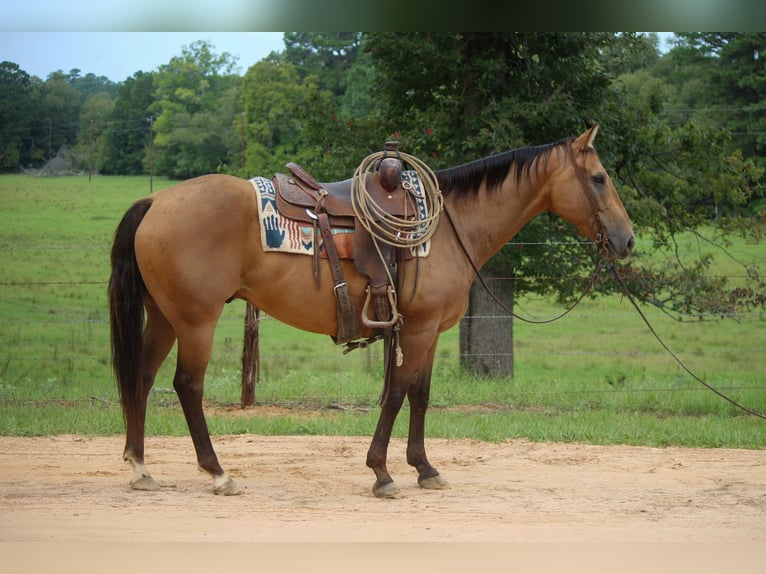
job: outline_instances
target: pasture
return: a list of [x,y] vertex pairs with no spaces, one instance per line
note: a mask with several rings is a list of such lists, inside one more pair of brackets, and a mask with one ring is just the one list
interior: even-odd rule
[[[511,379],[479,379],[460,371],[457,327],[442,336],[435,365],[427,436],[500,442],[509,439],[660,446],[666,445],[760,449],[766,442],[766,422],[745,414],[693,381],[662,349],[626,299],[614,295],[585,301],[568,317],[548,325],[514,324],[516,375]],[[147,178],[99,177],[37,178],[25,176],[0,176],[0,270],[0,435],[120,435],[124,428],[110,366],[106,295],[111,237],[122,214],[134,200],[149,193]],[[207,373],[206,398],[211,435],[227,434],[371,436],[375,424],[382,377],[382,351],[375,346],[346,355],[326,337],[299,332],[265,316],[260,325],[261,382],[256,391],[257,407],[241,411],[239,407],[244,302],[228,304],[217,331],[213,359]],[[695,373],[726,394],[755,411],[766,412],[766,383],[762,375],[766,350],[766,313],[760,311],[735,319],[678,322],[653,309],[644,310],[659,333]],[[187,436],[186,424],[171,385],[174,361],[170,354],[150,398],[147,434]],[[544,318],[559,314],[561,306],[540,297],[518,299],[516,309],[522,315]],[[739,242],[730,247],[731,254],[766,273],[766,247]],[[716,273],[736,275],[743,271],[727,257],[717,253]],[[393,436],[406,436],[405,416],[400,417]],[[650,241],[638,235],[638,251],[644,255]],[[714,249],[688,241],[684,249]],[[155,190],[172,183],[155,179]]]

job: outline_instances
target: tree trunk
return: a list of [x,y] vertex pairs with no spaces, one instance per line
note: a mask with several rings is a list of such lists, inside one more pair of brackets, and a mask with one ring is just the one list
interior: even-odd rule
[[[471,289],[468,308],[464,317],[460,323],[460,363],[462,368],[479,376],[504,377],[512,377],[514,368],[513,343],[513,317],[499,307],[477,279]],[[507,306],[513,309],[513,280],[507,277],[485,277],[485,281],[493,293]]]

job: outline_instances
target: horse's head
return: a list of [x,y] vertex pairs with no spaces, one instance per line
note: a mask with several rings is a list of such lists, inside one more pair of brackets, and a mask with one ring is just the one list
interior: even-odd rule
[[608,258],[623,258],[630,254],[635,243],[631,221],[611,180],[600,160],[592,143],[598,131],[598,125],[594,125],[587,131],[569,143],[567,152],[570,160],[562,169],[557,171],[551,186],[550,199],[553,211],[577,227],[582,234],[600,244],[606,250]]

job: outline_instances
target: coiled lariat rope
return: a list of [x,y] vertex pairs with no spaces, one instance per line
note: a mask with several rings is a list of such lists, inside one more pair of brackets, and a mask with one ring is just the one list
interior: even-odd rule
[[[368,155],[360,164],[354,173],[351,186],[351,203],[358,224],[368,232],[378,256],[383,264],[388,281],[387,296],[393,317],[390,322],[386,322],[386,339],[395,358],[395,366],[402,366],[404,358],[399,341],[399,331],[404,320],[397,308],[397,283],[391,271],[395,268],[383,253],[382,245],[405,249],[415,249],[427,242],[435,233],[444,204],[436,175],[423,161],[396,149],[396,142],[387,142],[385,150]],[[418,205],[412,214],[405,213],[401,216],[391,214],[382,206],[377,203],[367,189],[367,179],[370,174],[380,177],[382,162],[388,158],[395,159],[400,163],[395,171],[397,177],[392,181],[387,178],[384,187],[392,199],[394,193],[413,194]],[[413,187],[409,180],[402,180],[402,172],[406,167],[414,171],[420,184],[419,189]],[[380,402],[385,403],[390,387],[390,361],[387,361],[383,395]],[[366,310],[372,290],[368,285],[366,302],[362,311],[364,323],[369,324],[366,320]],[[410,204],[405,200],[405,206]]]
[[[361,226],[368,231],[373,238],[383,243],[402,248],[415,248],[420,246],[431,238],[436,230],[443,205],[443,199],[435,173],[423,162],[417,158],[399,151],[380,151],[367,156],[355,171],[351,188],[351,199],[352,207]],[[426,216],[420,220],[416,212],[412,218],[395,216],[389,213],[372,199],[366,188],[367,174],[375,171],[380,160],[389,157],[394,157],[401,160],[404,165],[409,165],[417,174],[421,184],[421,197],[425,200]]]

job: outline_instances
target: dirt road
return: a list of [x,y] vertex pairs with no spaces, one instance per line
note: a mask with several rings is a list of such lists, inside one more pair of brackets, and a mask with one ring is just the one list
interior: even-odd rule
[[766,542],[766,451],[540,444],[516,440],[498,444],[461,440],[428,440],[429,458],[451,484],[451,490],[429,491],[418,488],[413,470],[405,464],[403,440],[393,440],[389,453],[390,469],[406,498],[380,501],[371,495],[373,475],[364,465],[368,437],[268,437],[245,435],[213,438],[222,464],[246,491],[241,497],[214,497],[211,480],[197,470],[190,438],[150,437],[147,441],[147,464],[162,488],[157,492],[137,492],[129,489],[130,468],[121,460],[123,437],[92,438],[65,436],[46,438],[0,438],[0,542],[45,542],[344,541],[657,542]]

